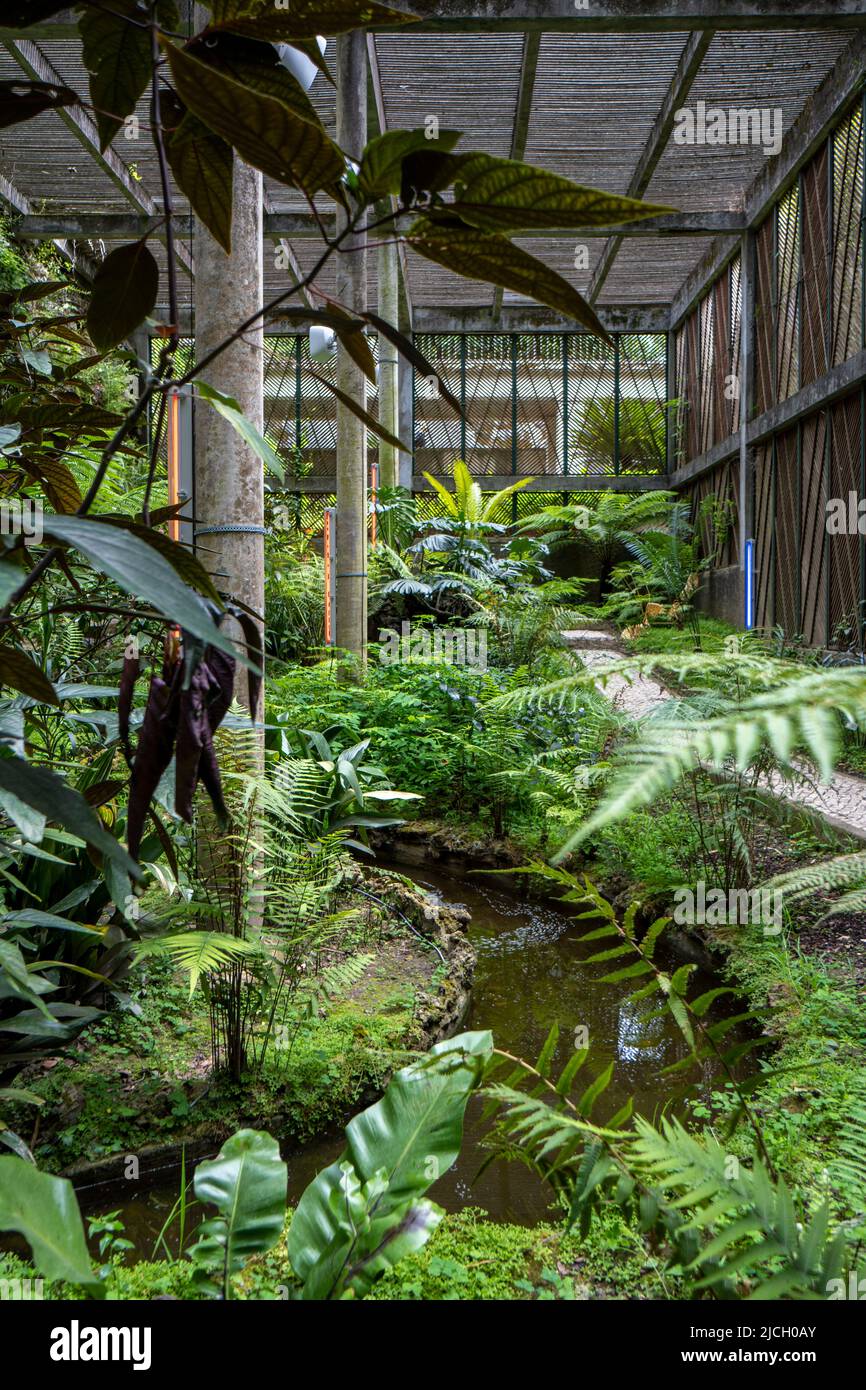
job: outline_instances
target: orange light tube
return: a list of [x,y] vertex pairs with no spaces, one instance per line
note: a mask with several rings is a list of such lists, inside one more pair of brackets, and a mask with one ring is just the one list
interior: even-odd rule
[[329,509],[325,510],[323,535],[324,545],[324,553],[325,643],[328,647],[333,645],[332,579],[333,556],[332,551],[332,522]]
[[371,478],[370,496],[371,500],[371,548],[375,549],[377,545],[377,506],[378,484],[378,463],[372,461],[370,466]]
[[[179,488],[180,470],[180,424],[179,411],[180,399],[179,392],[171,391],[168,399],[167,460],[168,506],[177,506],[180,500]],[[168,521],[168,534],[173,541],[180,541],[180,518],[175,516]]]

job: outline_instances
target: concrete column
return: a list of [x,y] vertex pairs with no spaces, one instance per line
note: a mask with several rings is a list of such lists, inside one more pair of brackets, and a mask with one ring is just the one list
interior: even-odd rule
[[[379,421],[392,435],[399,435],[399,411],[398,354],[396,348],[380,335],[378,360],[379,374],[378,381]],[[395,328],[399,325],[399,260],[396,240],[386,240],[387,233],[379,244],[377,262],[378,296],[378,315]],[[379,439],[379,480],[382,487],[396,487],[399,482],[398,450],[393,446]]]
[[399,485],[411,493],[411,475],[414,465],[413,415],[414,367],[404,357],[400,357],[399,372],[398,414],[400,427],[398,433],[399,438],[410,444],[413,452],[407,453],[405,449],[400,450],[399,463]]
[[[337,646],[353,655],[362,669],[366,661],[367,627],[367,467],[366,432],[361,421],[337,401],[336,636]],[[367,139],[367,59],[366,36],[361,30],[337,37],[336,70],[337,88],[336,141],[346,154],[359,161]],[[336,292],[338,300],[348,309],[366,310],[367,283],[365,238],[356,236],[344,241],[336,258]],[[365,402],[365,377],[341,345],[337,357],[337,378],[339,387],[362,406]],[[338,210],[338,220],[346,215]]]
[[[195,504],[197,553],[221,590],[263,616],[264,596],[263,464],[222,416],[203,401],[198,401],[195,418]],[[227,255],[197,218],[195,224],[195,316],[196,352],[199,360],[261,306],[263,290],[262,237],[262,174],[235,161],[231,256]],[[263,337],[260,325],[224,351],[202,374],[205,382],[235,399],[248,419],[261,431],[263,427]],[[236,697],[246,705],[248,700],[246,669],[238,667]]]

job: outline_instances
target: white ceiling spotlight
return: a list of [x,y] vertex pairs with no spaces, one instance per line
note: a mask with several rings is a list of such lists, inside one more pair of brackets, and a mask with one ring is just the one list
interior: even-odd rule
[[[305,92],[309,91],[318,72],[318,68],[305,52],[285,43],[274,44],[281,62],[302,87]],[[326,50],[327,40],[320,36],[315,39],[323,56]]]
[[336,350],[336,335],[333,329],[320,325],[312,325],[309,330],[309,354],[311,360],[319,361],[329,358]]

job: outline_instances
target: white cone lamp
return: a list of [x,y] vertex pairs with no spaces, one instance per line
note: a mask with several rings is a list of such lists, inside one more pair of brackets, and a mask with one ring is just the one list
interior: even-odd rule
[[320,325],[312,325],[309,330],[309,351],[310,359],[316,361],[322,361],[332,356],[336,350],[336,335],[333,329]]
[[[318,71],[316,65],[303,51],[284,43],[274,45],[278,54],[281,62],[301,86],[304,91],[308,92],[312,85]],[[324,37],[317,37],[317,41],[321,54],[325,53],[327,41]]]

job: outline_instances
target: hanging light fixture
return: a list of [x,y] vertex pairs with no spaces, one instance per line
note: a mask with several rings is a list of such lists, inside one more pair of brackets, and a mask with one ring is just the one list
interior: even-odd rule
[[336,350],[336,335],[333,329],[320,325],[312,325],[308,331],[309,343],[309,353],[311,360],[318,361],[324,360],[331,356]]
[[[318,69],[316,65],[303,50],[295,48],[288,44],[281,43],[274,46],[283,65],[299,83],[305,92],[309,91],[315,79]],[[319,35],[316,40],[320,51],[323,56],[326,50],[327,40]]]

